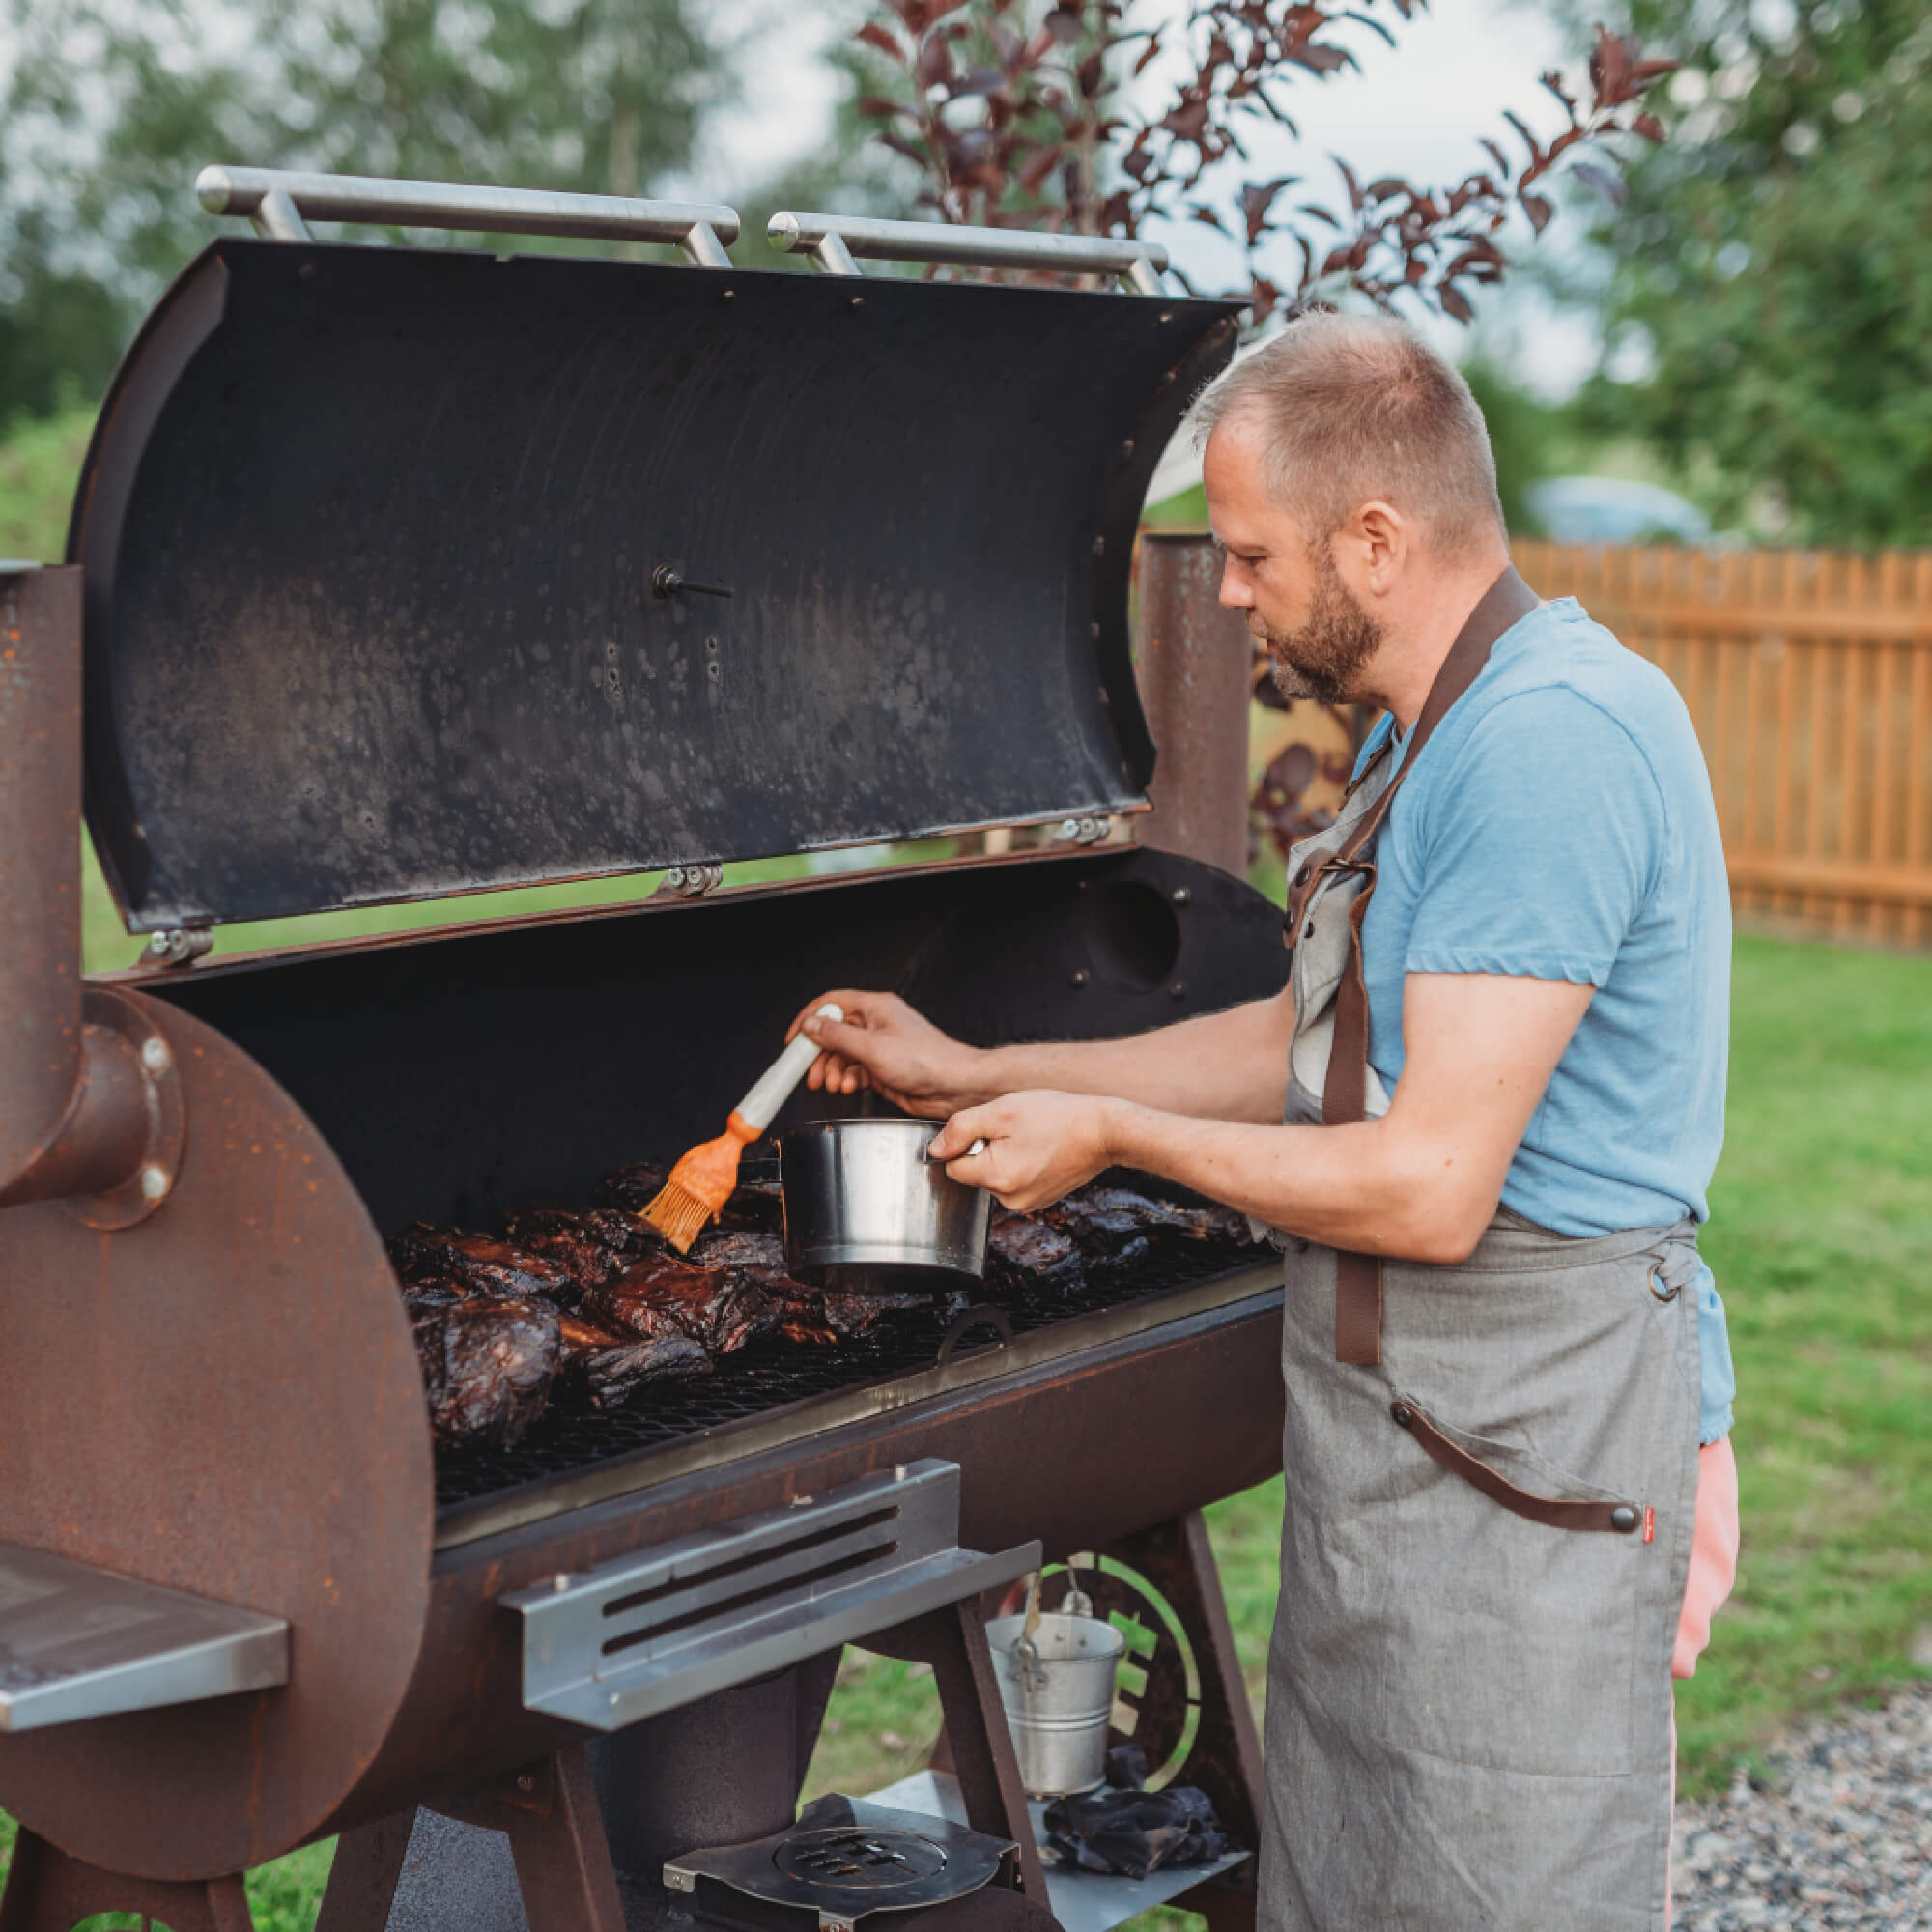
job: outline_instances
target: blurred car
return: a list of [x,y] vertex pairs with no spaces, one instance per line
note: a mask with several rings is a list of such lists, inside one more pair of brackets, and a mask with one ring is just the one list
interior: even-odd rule
[[1634,480],[1590,476],[1545,478],[1529,486],[1524,495],[1537,524],[1548,537],[1558,542],[1620,544],[1646,541],[1672,541],[1689,545],[1708,544],[1712,535],[1708,518],[1694,505],[1662,486]]

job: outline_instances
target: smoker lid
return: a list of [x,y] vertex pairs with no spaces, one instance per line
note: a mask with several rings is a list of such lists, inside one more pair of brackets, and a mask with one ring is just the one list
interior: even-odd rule
[[[150,318],[114,382],[79,485],[68,554],[84,565],[88,820],[132,930],[197,924],[1137,808],[1153,760],[1129,665],[1126,576],[1145,482],[1184,405],[1233,350],[1234,304],[1051,289],[829,278],[561,257],[220,240],[191,264]],[[652,577],[668,568],[692,586],[660,596]]]

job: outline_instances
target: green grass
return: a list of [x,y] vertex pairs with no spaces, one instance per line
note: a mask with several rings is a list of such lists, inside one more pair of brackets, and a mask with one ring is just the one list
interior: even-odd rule
[[60,559],[64,553],[67,524],[74,483],[93,425],[94,410],[83,408],[43,420],[22,419],[14,421],[0,447],[0,558],[46,562]]

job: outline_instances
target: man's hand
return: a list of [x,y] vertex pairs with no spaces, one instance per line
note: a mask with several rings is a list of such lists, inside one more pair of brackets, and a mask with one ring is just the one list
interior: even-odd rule
[[[806,1074],[809,1089],[848,1095],[869,1085],[905,1113],[939,1120],[979,1098],[985,1090],[975,1082],[980,1052],[949,1037],[895,995],[841,988],[811,999],[794,1021],[786,1035],[787,1042],[802,1031],[824,1049]],[[839,1005],[846,1016],[842,1023],[815,1018],[817,1009],[828,1001]]]
[[[928,1158],[947,1161],[949,1176],[964,1184],[987,1188],[1008,1208],[1030,1212],[1057,1201],[1113,1163],[1108,1125],[1115,1103],[1098,1097],[1047,1091],[1016,1093],[953,1114],[928,1149]],[[980,1138],[988,1144],[980,1154],[966,1151]]]

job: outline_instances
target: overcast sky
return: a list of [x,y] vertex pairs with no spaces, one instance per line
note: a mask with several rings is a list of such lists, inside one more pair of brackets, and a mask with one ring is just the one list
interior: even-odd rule
[[[1298,147],[1283,133],[1264,132],[1254,153],[1256,176],[1299,173],[1319,199],[1339,192],[1325,156],[1338,152],[1366,176],[1394,173],[1423,182],[1453,182],[1483,160],[1476,137],[1486,133],[1506,140],[1501,112],[1511,106],[1545,134],[1560,125],[1560,112],[1537,85],[1537,73],[1550,65],[1579,69],[1539,0],[1438,0],[1400,30],[1394,50],[1358,29],[1351,40],[1364,71],[1321,83],[1310,77],[1293,88],[1291,103],[1304,137]],[[823,138],[836,101],[838,78],[817,56],[827,42],[829,16],[864,17],[852,0],[818,7],[792,0],[702,0],[705,16],[744,47],[733,104],[715,116],[692,180],[665,186],[715,196],[721,185],[767,179]],[[1595,360],[1596,339],[1587,318],[1553,312],[1538,292],[1520,283],[1488,298],[1481,327],[1523,378],[1550,394],[1568,393]],[[1189,224],[1168,239],[1178,257],[1207,287],[1229,286],[1240,276],[1236,252],[1207,229]],[[1454,324],[1441,324],[1441,340],[1455,354],[1467,350],[1471,336]],[[1540,247],[1571,246],[1576,224],[1560,220]],[[9,65],[11,30],[0,20],[0,75]],[[755,262],[762,239],[753,237],[738,252]],[[1179,10],[1141,0],[1136,15]]]

